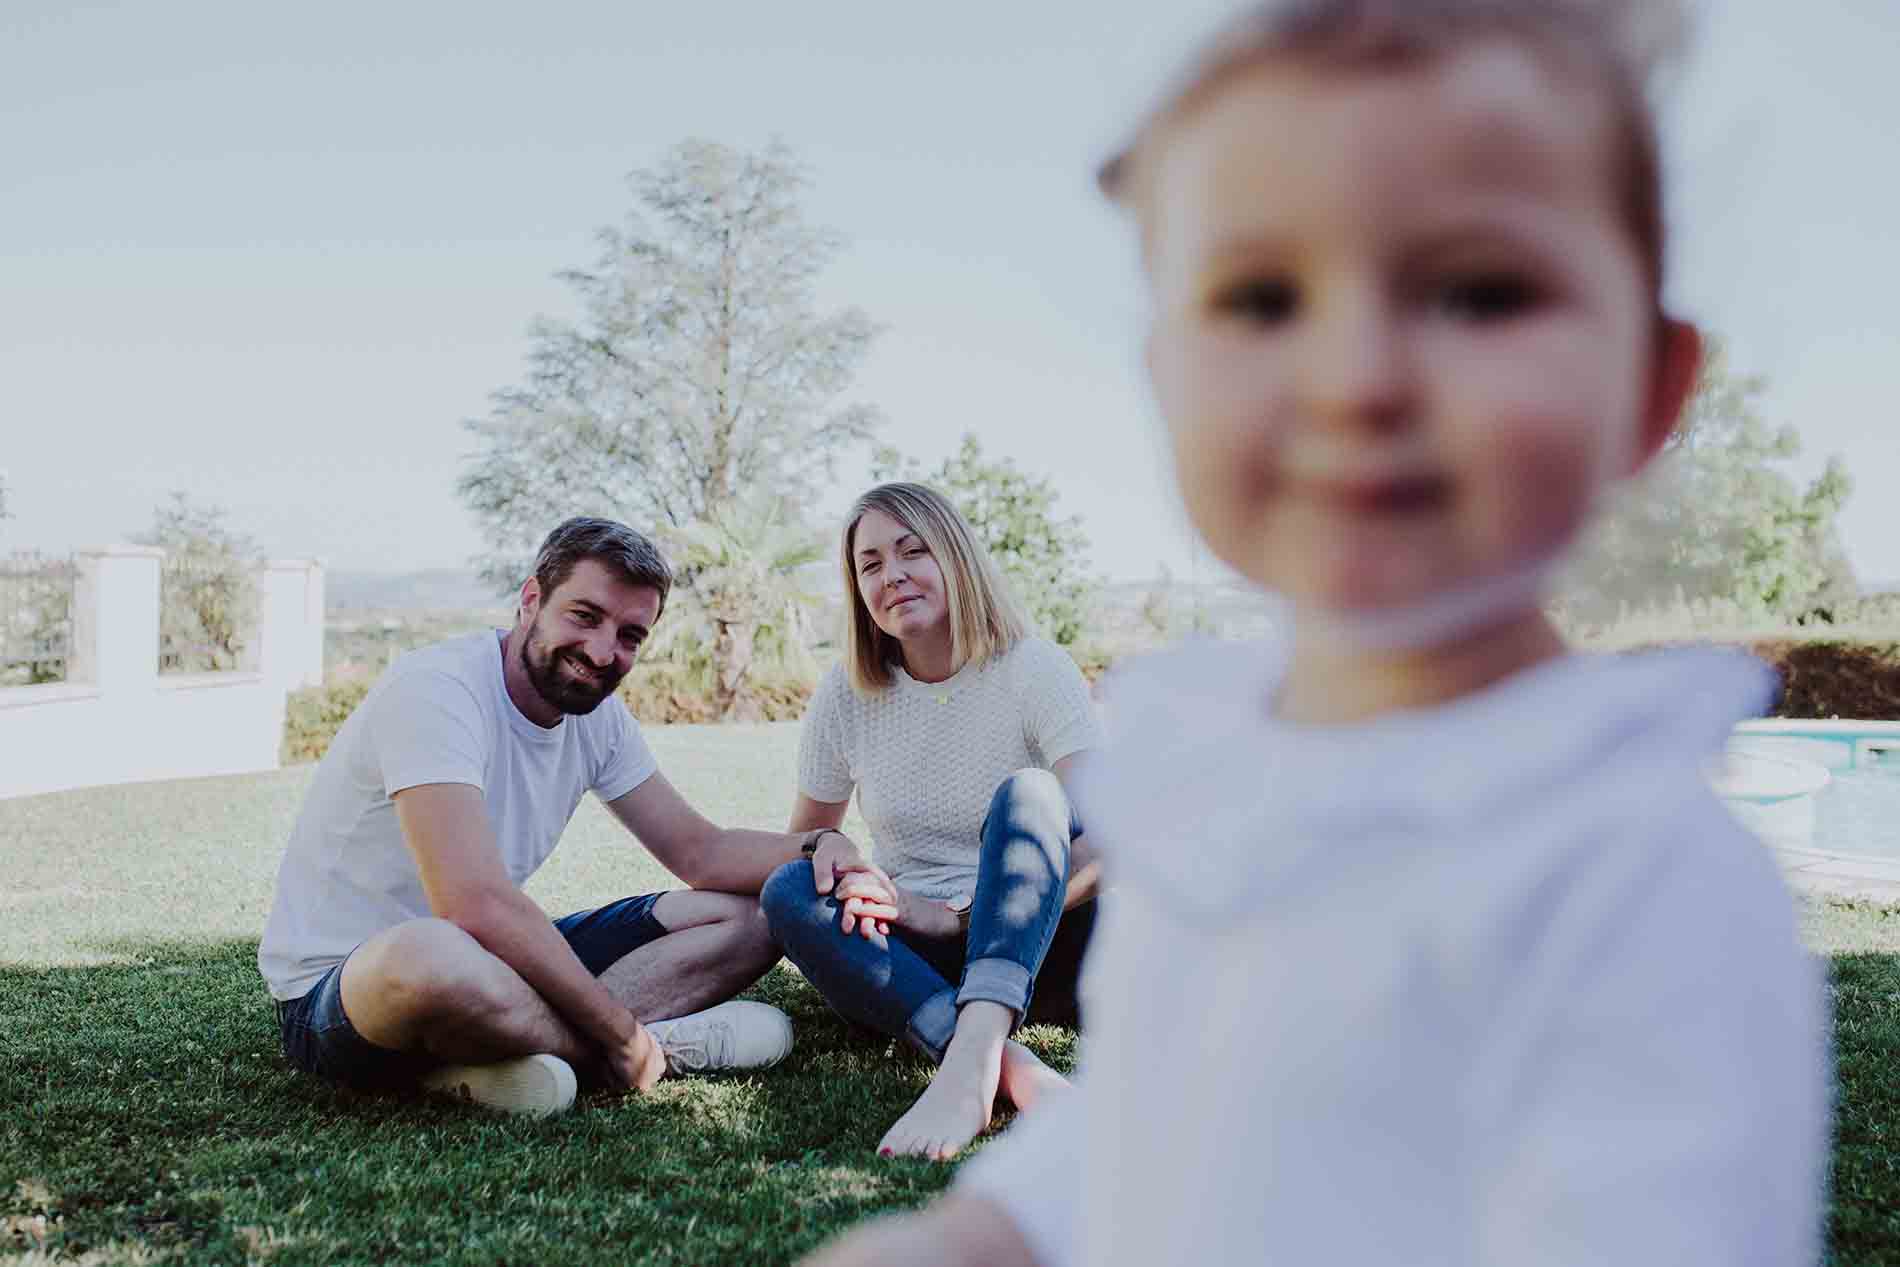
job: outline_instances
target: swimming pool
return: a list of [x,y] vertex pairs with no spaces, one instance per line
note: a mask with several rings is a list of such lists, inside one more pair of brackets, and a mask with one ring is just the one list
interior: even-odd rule
[[[1763,795],[1751,798],[1741,786],[1723,787],[1725,798],[1739,817],[1775,846],[1838,856],[1900,861],[1900,723],[1775,720],[1747,723],[1737,728],[1729,750],[1744,759],[1754,758],[1759,774],[1753,779]],[[1828,778],[1804,781],[1789,774],[1788,767],[1797,767]]]

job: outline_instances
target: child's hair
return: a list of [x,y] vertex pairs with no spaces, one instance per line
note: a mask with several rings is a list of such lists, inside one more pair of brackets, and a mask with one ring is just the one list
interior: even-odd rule
[[1275,59],[1350,67],[1402,66],[1423,61],[1489,36],[1517,39],[1598,77],[1613,113],[1618,146],[1614,173],[1620,210],[1641,258],[1651,291],[1660,307],[1664,267],[1664,219],[1657,134],[1646,90],[1654,65],[1678,42],[1684,21],[1673,0],[1272,0],[1252,6],[1225,26],[1120,152],[1099,168],[1098,184],[1114,202],[1139,206],[1144,198],[1148,150],[1160,131],[1204,103],[1236,75]]
[[901,663],[901,647],[875,624],[858,588],[854,554],[856,529],[866,511],[876,510],[890,516],[918,538],[934,558],[944,578],[952,640],[953,663],[958,669],[1008,651],[1028,631],[1028,625],[1007,585],[964,518],[942,494],[920,483],[897,482],[880,485],[859,496],[847,517],[841,540],[840,560],[846,593],[850,596],[845,662],[852,688],[862,694],[873,693],[891,684],[891,665]]

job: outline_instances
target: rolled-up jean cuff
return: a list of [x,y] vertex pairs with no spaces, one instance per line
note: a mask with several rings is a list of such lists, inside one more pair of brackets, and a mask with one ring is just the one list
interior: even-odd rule
[[957,1021],[957,1003],[955,994],[947,988],[929,999],[909,1018],[907,1029],[910,1039],[935,1063],[941,1063],[950,1042],[955,1033]]
[[977,1001],[995,1002],[1009,1008],[1019,1022],[1027,1008],[1033,979],[1028,969],[1013,960],[993,957],[972,960],[965,966],[961,988],[955,997],[958,1006]]

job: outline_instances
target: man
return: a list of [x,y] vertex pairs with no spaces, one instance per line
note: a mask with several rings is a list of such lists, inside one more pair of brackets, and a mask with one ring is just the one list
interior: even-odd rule
[[[770,1066],[790,1051],[791,1027],[782,1013],[761,1003],[721,1003],[755,981],[779,958],[753,895],[776,866],[805,854],[829,877],[835,864],[862,864],[856,847],[840,833],[795,835],[715,827],[670,786],[615,691],[660,614],[672,580],[669,566],[646,537],[614,521],[576,517],[550,533],[522,587],[516,626],[448,640],[400,657],[342,728],[319,767],[286,849],[258,961],[276,1004],[286,1056],[299,1069],[357,1088],[434,1087],[500,1109],[542,1114],[564,1110],[575,1098],[576,1071],[614,1087],[647,1090],[666,1072]],[[550,854],[580,798],[589,788],[688,889],[633,897],[553,922],[519,888]]]

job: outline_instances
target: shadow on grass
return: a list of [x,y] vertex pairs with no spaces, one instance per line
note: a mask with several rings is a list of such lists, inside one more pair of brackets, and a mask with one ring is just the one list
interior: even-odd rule
[[[99,947],[128,962],[84,967],[0,967],[0,1208],[0,1260],[19,1250],[94,1262],[317,1263],[786,1263],[861,1217],[923,1202],[949,1180],[945,1168],[876,1159],[874,1143],[927,1082],[928,1067],[901,1045],[844,1025],[797,976],[780,968],[752,992],[791,1013],[800,1043],[785,1065],[756,1077],[668,1081],[647,1097],[587,1097],[573,1114],[542,1122],[500,1118],[442,1101],[359,1096],[289,1072],[279,1053],[273,1017],[254,967],[254,941],[123,943]],[[1900,954],[1836,956],[1832,965],[1838,1086],[1828,1256],[1833,1264],[1900,1264]],[[1068,1068],[1074,1036],[1045,1028],[1030,1037],[1047,1060]]]
[[[0,967],[0,1137],[0,1256],[10,1249],[123,1262],[153,1255],[196,1263],[479,1262],[787,1262],[861,1217],[922,1202],[949,1181],[946,1168],[875,1158],[876,1140],[926,1083],[929,1067],[904,1046],[843,1025],[799,978],[781,967],[750,993],[790,1012],[800,1041],[785,1065],[757,1076],[667,1081],[646,1097],[587,1096],[573,1113],[547,1121],[508,1120],[440,1100],[361,1096],[292,1073],[281,1059],[273,1015],[254,965],[255,941],[120,943],[99,948],[126,962],[82,967]],[[1073,1035],[1042,1029],[1031,1038],[1050,1062],[1068,1067]]]

